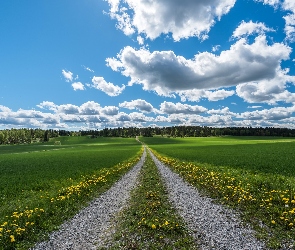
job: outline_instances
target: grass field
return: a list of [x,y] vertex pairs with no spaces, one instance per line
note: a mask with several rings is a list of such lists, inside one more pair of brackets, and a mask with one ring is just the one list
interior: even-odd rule
[[207,194],[223,203],[242,211],[244,220],[251,223],[257,232],[257,236],[267,241],[269,248],[280,248],[287,244],[291,245],[295,243],[295,153],[295,139],[251,137],[171,138],[153,137],[155,138],[140,138],[143,142],[149,145],[160,159],[181,175],[189,182]]
[[156,137],[150,138],[141,138],[141,140],[152,148],[165,155],[177,158],[181,160],[200,163],[207,163],[218,166],[229,166],[249,170],[249,171],[276,174],[295,177],[295,139],[289,138],[261,137],[217,137],[195,138],[168,138]]
[[[134,165],[142,151],[141,145],[134,139],[118,138],[59,137],[47,143],[24,145],[14,145],[0,146],[0,249],[26,249],[38,240],[46,238],[46,233],[55,229],[66,219],[71,217],[89,201],[109,187]],[[181,175],[186,180],[221,203],[235,208],[242,212],[244,220],[251,223],[257,232],[259,237],[267,241],[269,248],[279,248],[295,240],[295,139],[289,138],[259,137],[220,137],[198,138],[164,138],[160,137],[146,138],[139,139],[148,145],[160,159]],[[147,172],[143,175],[151,176],[153,172]],[[148,188],[152,188],[156,184],[149,184]],[[55,141],[59,141],[61,145],[55,145]],[[141,206],[137,203],[136,208]]]
[[[129,169],[139,155],[142,146],[134,139],[110,138],[103,138],[91,139],[88,137],[61,137],[47,143],[26,145],[0,146],[0,249],[8,249],[17,247],[22,249],[21,241],[25,238],[23,230],[28,230],[22,225],[29,223],[37,224],[35,220],[17,223],[25,214],[28,218],[45,214],[42,227],[49,231],[55,228],[60,223],[69,216],[73,214],[88,200],[93,196],[91,193],[98,189],[102,190],[108,187],[124,173]],[[61,145],[54,145],[55,140],[61,141]],[[61,201],[64,201],[61,207]]]

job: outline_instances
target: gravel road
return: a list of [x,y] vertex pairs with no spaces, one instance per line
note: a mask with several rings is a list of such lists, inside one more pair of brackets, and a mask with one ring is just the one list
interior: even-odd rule
[[80,250],[96,249],[103,241],[105,234],[108,234],[108,230],[112,227],[111,223],[116,214],[125,207],[130,196],[130,191],[137,185],[137,178],[140,170],[143,165],[146,155],[146,149],[144,154],[134,168],[126,174],[107,191],[98,198],[91,202],[90,205],[82,210],[70,220],[66,222],[61,226],[59,231],[53,232],[50,236],[50,241],[38,243],[32,250],[56,250],[60,249],[65,250],[67,249]]
[[[173,172],[163,164],[150,152],[153,159],[158,169],[167,188],[169,198],[174,207],[177,209],[195,238],[197,242],[200,242],[200,249],[207,250],[252,250],[265,249],[264,244],[255,238],[250,228],[243,227],[238,215],[234,211],[212,202],[212,199],[200,195],[198,191],[193,187],[185,182],[181,177]],[[114,227],[114,223],[117,214],[125,207],[130,196],[130,192],[137,184],[137,178],[146,156],[146,149],[141,159],[135,167],[126,174],[107,191],[98,198],[91,202],[89,206],[80,211],[76,216],[62,225],[59,231],[51,233],[49,241],[38,243],[32,250],[49,250],[64,249],[80,250],[96,249],[100,246],[105,245],[104,239],[111,239],[110,235]]]
[[189,228],[193,233],[194,238],[201,242],[200,249],[207,250],[252,250],[265,249],[264,244],[255,239],[251,230],[242,226],[238,215],[232,210],[225,208],[221,205],[213,203],[212,199],[200,195],[198,191],[193,187],[185,182],[180,176],[173,172],[161,162],[150,152],[154,161],[158,168],[165,184],[167,188],[169,198],[175,208],[177,209]]

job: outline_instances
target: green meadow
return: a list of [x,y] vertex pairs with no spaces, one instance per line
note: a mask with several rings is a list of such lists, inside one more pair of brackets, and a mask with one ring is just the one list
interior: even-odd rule
[[[103,137],[91,138],[87,136],[77,137],[68,136],[55,138],[46,143],[37,143],[25,145],[10,145],[0,146],[0,249],[27,249],[37,241],[46,239],[48,232],[56,230],[61,223],[72,216],[91,200],[109,188],[137,162],[142,152],[142,146],[133,138],[108,138]],[[212,197],[215,201],[236,209],[241,212],[244,221],[251,224],[257,233],[257,237],[266,241],[270,249],[276,249],[295,241],[295,139],[289,138],[267,137],[222,137],[190,138],[171,138],[156,136],[154,137],[140,137],[140,140],[149,146],[157,156],[161,160],[202,192]],[[156,236],[158,230],[151,230]],[[151,173],[145,173],[152,179]],[[148,184],[151,189],[155,184]],[[158,219],[163,219],[160,214]]]
[[[128,170],[138,157],[141,151],[141,144],[134,139],[110,138],[70,137],[60,137],[54,139],[47,143],[24,145],[10,145],[0,146],[0,249],[7,249],[17,247],[23,248],[17,244],[27,237],[22,231],[17,231],[13,234],[13,230],[30,230],[16,221],[23,217],[24,211],[35,213],[35,209],[45,211],[41,221],[32,220],[33,224],[41,223],[40,230],[41,235],[43,230],[50,231],[56,228],[62,221],[75,213],[90,199],[95,196],[95,192],[99,193],[109,187],[124,173]],[[56,145],[55,141],[59,141],[61,145]],[[31,213],[28,217],[34,217]],[[9,233],[4,234],[4,230]],[[27,224],[28,222],[21,222]]]
[[210,196],[218,202],[236,209],[241,212],[244,221],[251,224],[257,233],[257,237],[266,241],[269,249],[275,249],[294,245],[295,239],[295,139],[267,137],[218,137],[196,138],[178,138],[155,137],[151,138],[141,138],[154,152],[160,160],[168,165],[190,183],[195,186],[205,194]]
[[216,137],[178,138],[156,137],[151,138],[147,137],[140,139],[158,152],[164,155],[169,156],[185,161],[201,163],[206,163],[218,166],[227,166],[257,172],[276,174],[278,174],[290,177],[295,177],[295,139],[289,138],[263,137],[232,137]]

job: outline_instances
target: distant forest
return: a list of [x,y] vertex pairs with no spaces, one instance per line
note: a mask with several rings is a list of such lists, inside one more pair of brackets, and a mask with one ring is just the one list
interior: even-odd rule
[[27,128],[19,129],[12,129],[0,130],[0,144],[28,144],[38,142],[47,142],[51,138],[62,136],[85,136],[87,135],[93,138],[98,137],[134,137],[138,136],[151,137],[155,135],[169,137],[198,137],[221,136],[268,136],[291,137],[295,137],[295,129],[282,128],[266,127],[265,128],[261,127],[256,128],[248,127],[229,127],[219,128],[203,126],[174,126],[170,127],[156,127],[138,128],[134,127],[124,128],[107,128],[100,130],[74,131],[59,130],[25,129]]

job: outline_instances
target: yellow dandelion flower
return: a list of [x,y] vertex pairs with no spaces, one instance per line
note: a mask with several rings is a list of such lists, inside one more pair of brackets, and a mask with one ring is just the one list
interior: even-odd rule
[[11,242],[15,242],[15,240],[14,235],[10,235],[10,240]]
[[156,229],[156,225],[154,224],[152,224],[151,228],[154,229]]

